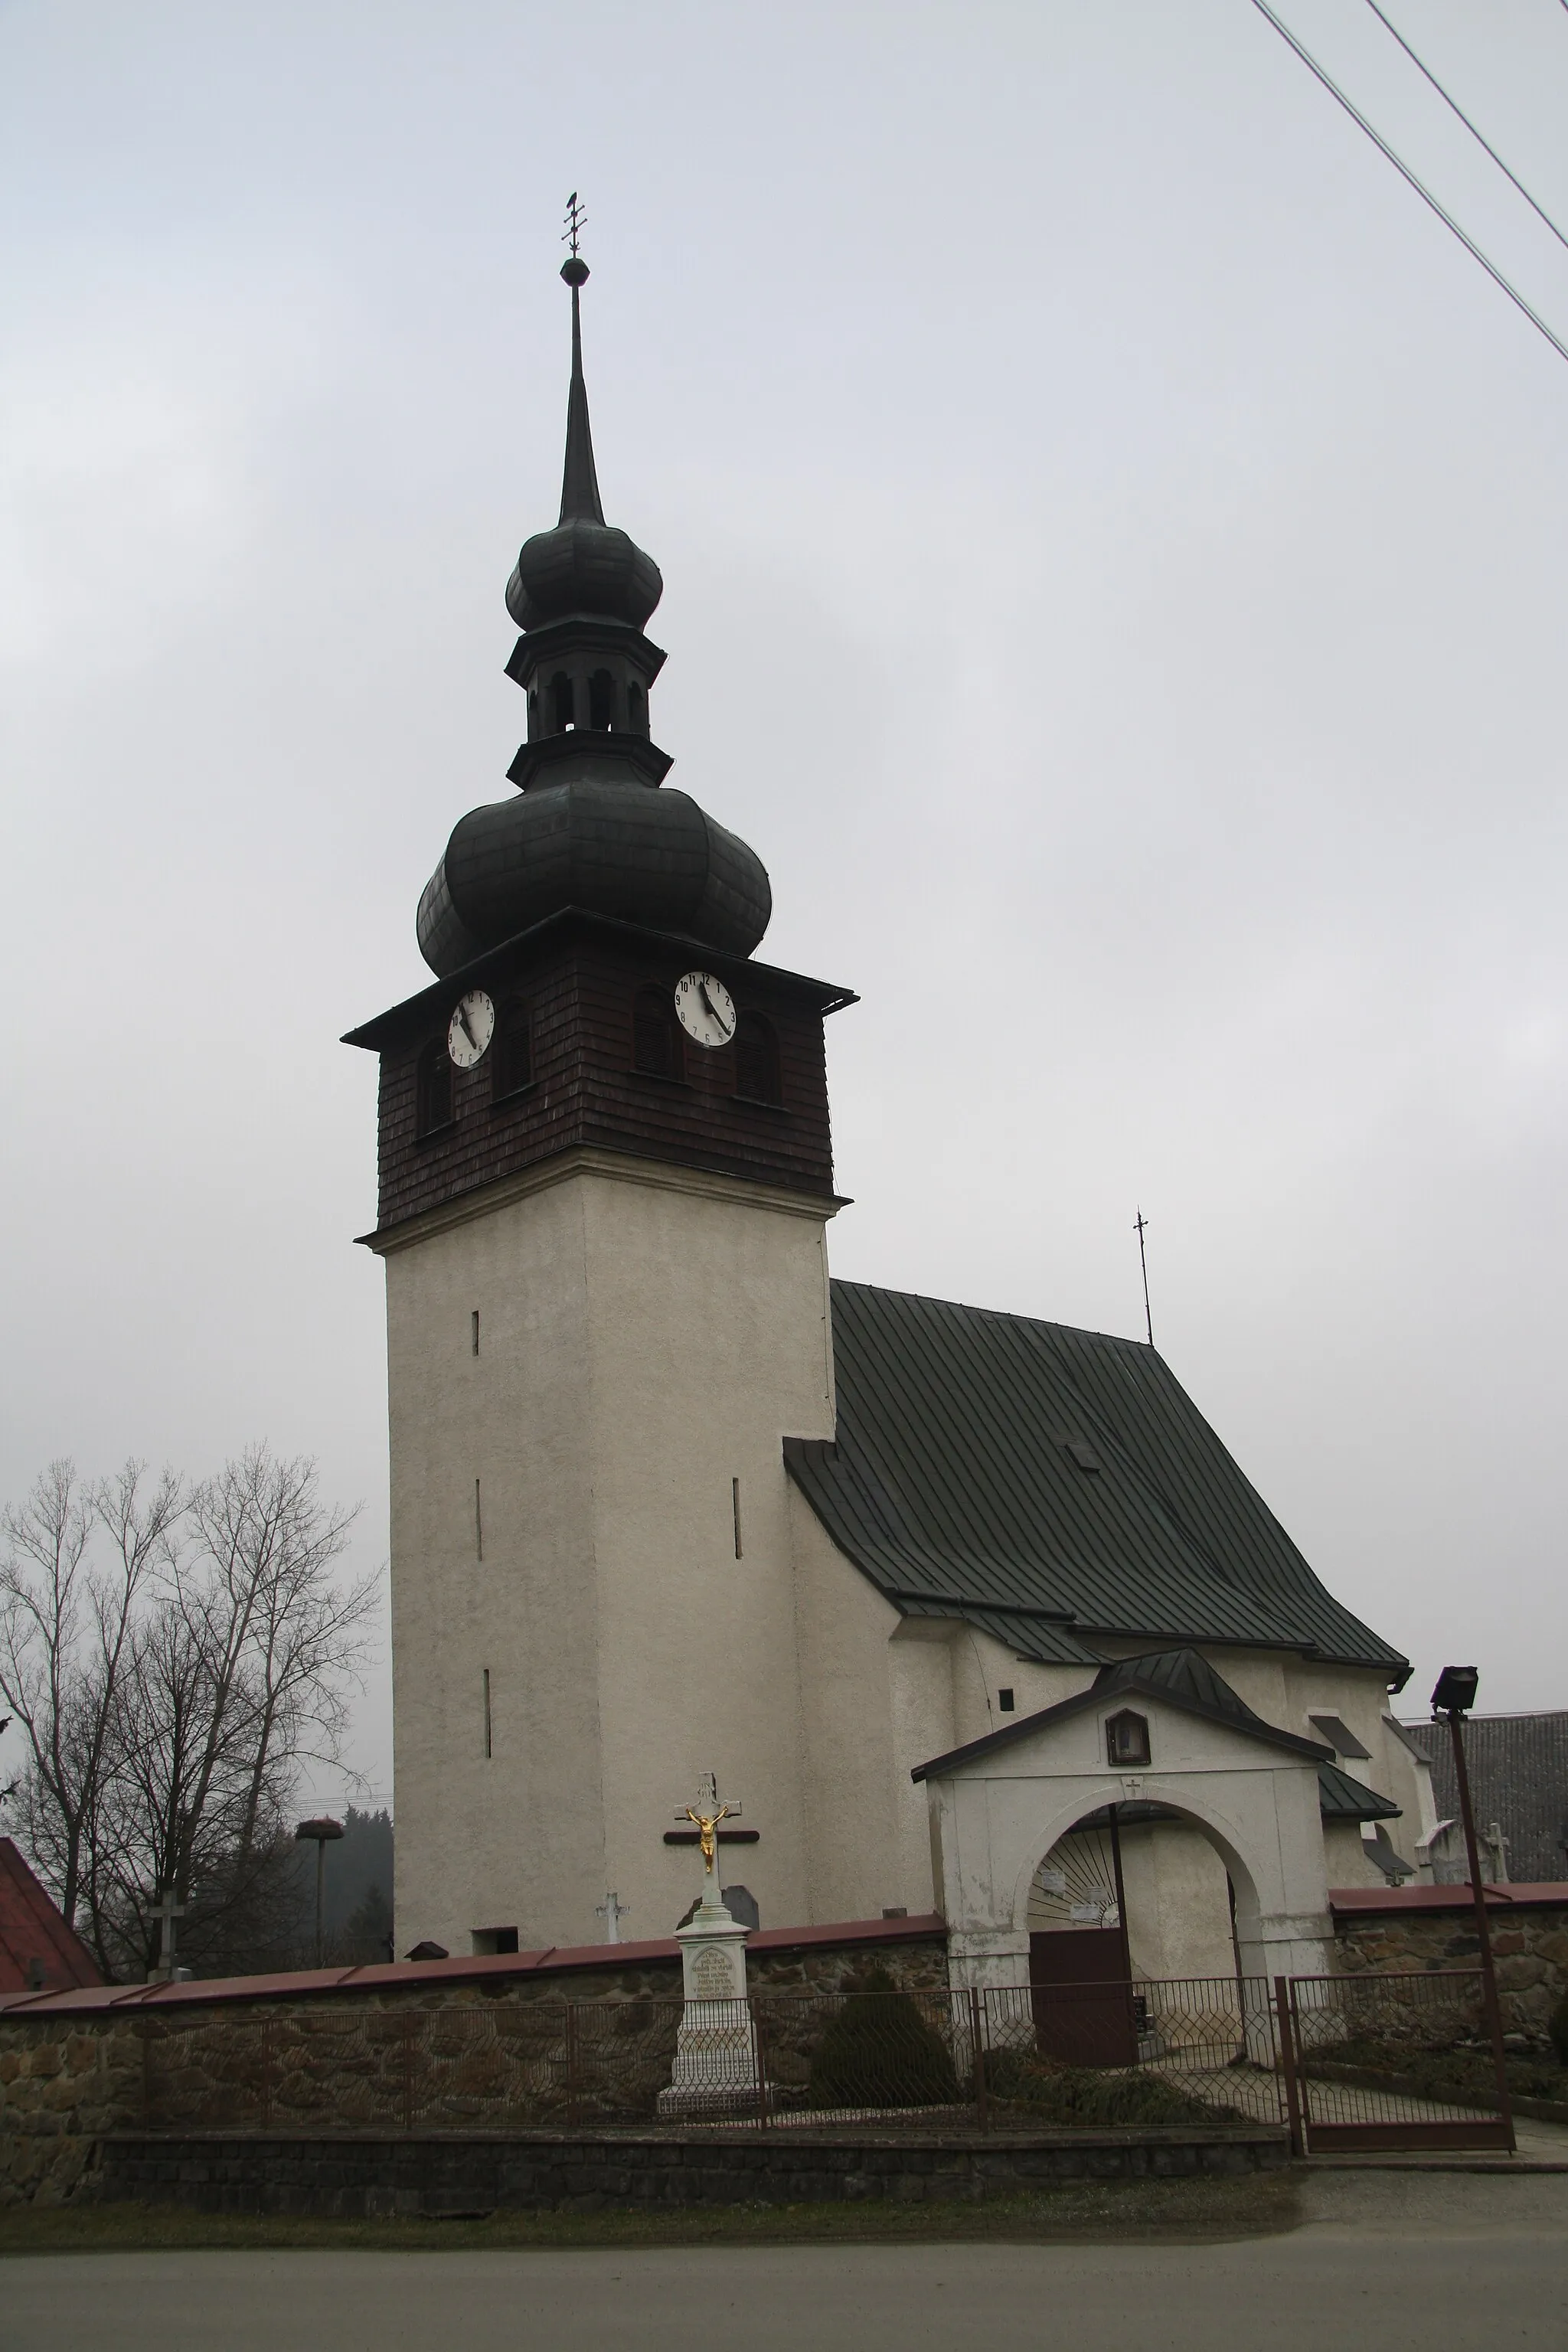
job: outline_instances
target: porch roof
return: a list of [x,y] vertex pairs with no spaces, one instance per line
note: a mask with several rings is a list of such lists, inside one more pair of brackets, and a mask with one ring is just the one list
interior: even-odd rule
[[916,1767],[910,1776],[916,1781],[938,1776],[1121,1696],[1142,1696],[1216,1723],[1320,1764],[1332,1766],[1333,1749],[1270,1725],[1254,1712],[1197,1652],[1184,1648],[1117,1662],[1103,1668],[1087,1690]]

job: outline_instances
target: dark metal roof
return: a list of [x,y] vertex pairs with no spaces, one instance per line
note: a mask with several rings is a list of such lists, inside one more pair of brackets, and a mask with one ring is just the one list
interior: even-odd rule
[[[1548,1881],[1563,1877],[1568,1840],[1568,1711],[1490,1717],[1470,1716],[1465,1725],[1466,1753],[1478,1829],[1483,1833],[1495,1821],[1510,1842],[1507,1861],[1510,1880]],[[1406,1737],[1428,1758],[1439,1818],[1458,1816],[1459,1809],[1449,1732],[1446,1725],[1404,1725]]]
[[994,1633],[1024,1657],[1054,1664],[1103,1664],[1100,1636],[1273,1647],[1385,1670],[1392,1684],[1406,1678],[1409,1664],[1330,1595],[1159,1356],[1144,1343],[838,1280],[832,1284],[837,1441],[785,1440],[786,1465],[837,1544],[906,1616],[959,1617]]
[[1319,1769],[1321,1811],[1325,1819],[1354,1820],[1360,1822],[1399,1818],[1402,1809],[1333,1764],[1321,1764]]
[[[1103,1668],[1088,1689],[916,1767],[910,1776],[916,1782],[1016,1742],[1020,1738],[1099,1706],[1117,1696],[1142,1696],[1320,1763],[1320,1772],[1331,1769],[1330,1748],[1271,1725],[1258,1716],[1197,1652],[1184,1648],[1115,1663]],[[1350,1789],[1359,1786],[1338,1774]]]

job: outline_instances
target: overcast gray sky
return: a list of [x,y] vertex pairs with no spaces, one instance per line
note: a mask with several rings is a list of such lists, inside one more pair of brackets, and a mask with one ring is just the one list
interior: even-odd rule
[[[586,357],[605,501],[664,569],[655,728],[687,788],[766,858],[777,908],[763,953],[861,992],[830,1027],[841,1274],[1131,1334],[1142,1320],[1132,1214],[1145,1208],[1158,1344],[1332,1590],[1417,1660],[1409,1713],[1446,1658],[1478,1661],[1486,1709],[1567,1706],[1562,1454],[1565,1108],[1563,669],[1568,372],[1243,0],[773,5],[0,5],[0,740],[5,817],[3,1493],[16,1496],[51,1454],[211,1465],[254,1436],[317,1454],[332,1494],[364,1500],[356,1559],[385,1554],[383,1278],[352,1238],[374,1219],[374,1065],[338,1034],[421,983],[413,909],[455,818],[504,786],[523,719],[501,593],[520,540],[556,515],[568,347],[557,219],[573,186],[589,205]],[[1568,261],[1356,0],[1286,0],[1287,16],[1568,339]],[[1568,225],[1568,11],[1552,0],[1398,0],[1397,17],[1541,199]],[[391,1786],[385,1675],[366,1695],[357,1752],[374,1787]]]

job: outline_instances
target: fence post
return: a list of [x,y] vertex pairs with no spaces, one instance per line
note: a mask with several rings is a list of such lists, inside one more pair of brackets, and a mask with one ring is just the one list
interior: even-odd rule
[[563,2004],[565,2015],[566,2119],[569,2126],[575,2126],[577,2097],[577,2067],[575,2004],[568,2001]]
[[748,1995],[747,2002],[752,2026],[752,2036],[756,2069],[758,2108],[760,2127],[765,2130],[769,2126],[765,2040],[762,2017],[758,2010],[755,1995]]
[[137,2021],[142,2044],[142,2122],[143,2130],[152,2128],[152,2039],[155,2027],[153,2019],[143,2017]]
[[262,2128],[268,2131],[271,2127],[273,2117],[273,2096],[275,2019],[269,2015],[262,2020],[261,2086]]
[[1289,1986],[1284,1975],[1274,1978],[1274,1994],[1289,2123],[1290,2149],[1294,2158],[1304,2158],[1306,2148],[1297,2065]]
[[973,1986],[968,1990],[973,2090],[977,2126],[982,2132],[988,2129],[988,2105],[983,2035],[984,2013],[980,1990]]

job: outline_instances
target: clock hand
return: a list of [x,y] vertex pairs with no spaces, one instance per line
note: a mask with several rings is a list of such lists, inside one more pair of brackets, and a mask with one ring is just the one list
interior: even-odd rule
[[478,1042],[470,1024],[463,1003],[459,1002],[457,1011],[458,1019],[471,1046],[478,1050]]
[[700,980],[699,988],[703,1003],[710,1017],[719,1026],[722,1034],[727,1037],[731,1034],[729,1026],[714,1003],[707,989],[705,982]]

